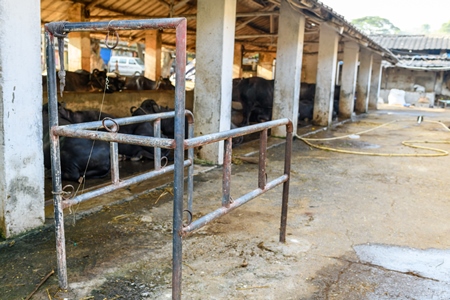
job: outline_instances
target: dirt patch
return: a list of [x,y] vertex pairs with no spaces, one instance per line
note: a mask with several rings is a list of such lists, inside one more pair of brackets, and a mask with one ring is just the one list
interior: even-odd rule
[[[449,156],[431,157],[386,157],[357,155],[318,150],[296,139],[293,146],[291,183],[286,245],[279,242],[281,187],[262,195],[244,206],[196,231],[183,240],[182,299],[449,299],[450,283],[416,276],[414,272],[400,272],[358,261],[353,246],[371,243],[419,248],[449,249],[448,235],[450,231],[449,210]],[[158,193],[144,193],[132,201],[116,205],[105,205],[97,213],[78,219],[66,216],[66,237],[69,291],[59,291],[57,276],[53,274],[39,289],[33,299],[170,299],[172,270],[172,196],[168,193],[160,198]],[[397,110],[380,110],[360,119],[308,137],[332,137],[357,133],[397,119],[407,119],[362,135],[358,138],[323,142],[317,141],[331,147],[373,152],[422,154],[434,151],[403,147],[400,142],[407,140],[448,141],[450,133],[441,125],[431,122],[416,123],[417,115],[424,115],[424,121],[450,120],[450,113],[444,110]],[[46,228],[17,239],[2,242],[0,246],[1,281],[0,292],[6,299],[22,299],[29,295],[46,274],[57,267],[53,228]],[[198,217],[220,207],[222,169],[217,169],[195,176],[194,218]],[[257,165],[245,162],[232,167],[232,198],[257,188]],[[274,178],[283,171],[284,144],[269,149],[267,169],[268,179]],[[449,151],[450,144],[439,144],[433,146]]]

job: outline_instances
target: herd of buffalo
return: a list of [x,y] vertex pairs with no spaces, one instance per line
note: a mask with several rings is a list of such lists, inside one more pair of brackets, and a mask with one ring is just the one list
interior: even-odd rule
[[[271,120],[273,103],[274,87],[274,80],[269,80],[259,77],[242,78],[233,79],[232,100],[241,103],[242,107],[242,114],[243,118],[240,125],[243,126],[247,125],[252,122],[263,122]],[[313,115],[314,101],[316,85],[302,82],[300,89],[298,118],[299,122],[311,122]],[[334,119],[338,115],[340,86],[336,85],[334,92],[333,115]]]
[[[78,138],[60,137],[61,176],[63,180],[80,181],[84,178],[100,178],[106,176],[110,170],[110,156],[109,143]],[[251,123],[267,121],[271,119],[273,102],[274,86],[274,81],[258,77],[233,79],[232,101],[239,102],[242,107],[242,120],[239,125],[231,124],[232,128],[249,125]],[[126,77],[110,76],[104,71],[95,70],[91,73],[82,70],[74,72],[66,71],[65,91],[104,91],[110,93],[125,90],[140,90],[175,89],[168,79],[155,82],[143,76]],[[59,124],[63,125],[102,120],[106,117],[116,118],[112,115],[94,110],[72,111],[58,104],[58,116]],[[312,121],[315,85],[302,82],[300,92],[299,112],[298,117],[300,121]],[[154,148],[128,144],[119,144],[118,151],[122,159],[138,160],[142,158],[154,160]],[[153,124],[148,122],[120,126],[119,133],[154,137]],[[132,116],[170,111],[169,107],[161,107],[153,99],[147,99],[141,103],[140,107],[129,109]],[[51,168],[50,161],[50,143],[48,113],[48,104],[43,104],[44,163],[46,168]],[[174,138],[174,124],[173,119],[161,119],[161,129],[162,137]],[[339,86],[336,86],[335,93],[334,114],[337,114]],[[170,150],[162,149],[162,156],[169,156]],[[46,78],[43,76],[43,87],[45,92],[47,87]],[[240,144],[243,138],[233,140],[233,144]],[[57,75],[57,87],[60,83]]]
[[[65,180],[77,181],[81,182],[84,178],[100,178],[106,176],[110,170],[110,156],[109,143],[104,141],[96,140],[96,141],[80,138],[60,137],[61,178]],[[74,111],[64,108],[63,105],[58,105],[58,119],[59,125],[64,125],[102,120],[107,117],[115,119],[115,116],[94,110]],[[140,160],[141,158],[154,159],[154,148],[150,147],[119,143],[118,148],[119,155],[123,159]],[[47,169],[51,169],[50,156],[50,141],[49,128],[48,103],[43,105],[42,111],[43,115],[43,138],[44,164]],[[154,137],[153,125],[149,122],[138,123],[120,126],[118,133]],[[130,109],[134,115],[157,113],[169,111],[168,107],[161,107],[153,100],[149,99],[142,102],[140,108],[136,109]],[[171,122],[161,122],[161,137],[166,137],[173,138],[174,130],[173,118]],[[162,156],[168,157],[170,150],[166,149],[162,149]]]
[[[158,81],[154,81],[143,76],[142,75],[129,77],[119,75],[115,73],[109,73],[105,70],[101,71],[95,68],[91,73],[85,70],[70,71],[66,71],[64,91],[79,92],[104,91],[108,93],[119,92],[123,90],[174,90],[175,88],[168,78],[162,78]],[[44,92],[47,91],[47,75],[42,75],[42,87]],[[58,89],[60,85],[60,80],[56,72],[57,85]]]

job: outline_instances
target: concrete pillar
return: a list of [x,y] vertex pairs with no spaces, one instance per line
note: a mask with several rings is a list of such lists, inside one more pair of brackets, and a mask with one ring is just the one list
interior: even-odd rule
[[[233,72],[234,43],[236,11],[236,0],[197,0],[197,30],[196,53],[196,82],[194,98],[195,135],[198,136],[230,129],[231,111],[232,78]],[[223,164],[223,142],[202,146],[197,155],[201,158],[216,164]]]
[[162,45],[161,30],[147,30],[145,36],[145,77],[155,81],[160,79],[161,75],[161,49]]
[[[272,119],[288,118],[292,121],[295,129],[297,128],[300,84],[302,61],[305,24],[305,17],[301,14],[293,10],[286,0],[282,0],[280,4],[280,11],[277,48],[276,65],[276,77],[274,85],[274,99]],[[286,128],[283,126],[272,129],[271,134],[274,136],[286,137]]]
[[232,79],[233,78],[241,78],[242,76],[242,69],[243,49],[243,45],[239,43],[235,43],[234,50],[233,69]]
[[171,50],[162,48],[162,60],[161,73],[161,77],[165,78],[169,78],[171,74],[171,69],[174,58],[172,55],[172,51]]
[[370,91],[370,87],[372,68],[372,54],[369,50],[365,49],[361,49],[360,54],[360,63],[357,80],[357,89],[356,87],[357,94],[357,98],[355,106],[355,110],[358,112],[364,113],[368,111],[368,100]]
[[370,85],[369,100],[368,105],[370,109],[377,109],[377,104],[380,91],[381,84],[382,68],[382,57],[379,55],[374,54],[373,57],[372,72]]
[[359,52],[360,49],[358,44],[354,42],[345,42],[344,47],[343,60],[342,71],[341,84],[339,104],[339,111],[340,117],[346,118],[346,119],[350,118],[354,110],[354,100],[356,88],[356,82],[358,66]]
[[326,126],[330,125],[332,121],[333,101],[335,85],[335,79],[337,59],[338,41],[339,36],[335,29],[325,23],[320,24],[319,46],[317,71],[313,118],[313,124],[321,126]]
[[438,71],[440,72],[436,72],[434,91],[436,95],[440,95],[442,93],[442,89],[444,82],[444,71]]
[[0,45],[2,45],[0,52],[0,140],[0,235],[9,238],[37,227],[43,225],[45,219],[44,212],[44,177],[42,131],[42,101],[40,43],[41,32],[40,1],[12,0],[2,0],[0,4]]
[[[90,34],[89,32],[71,32],[68,36],[69,40],[68,49],[68,66],[65,68],[70,71],[75,71],[81,69],[88,71],[90,71],[91,67],[90,59],[91,55]],[[69,9],[68,16],[69,22],[85,22],[86,20],[84,12],[85,12],[85,8],[84,4],[78,3],[72,5]]]
[[264,52],[266,53],[260,53],[259,55],[259,59],[257,67],[257,76],[270,80],[274,79],[274,61],[276,57],[276,53]]

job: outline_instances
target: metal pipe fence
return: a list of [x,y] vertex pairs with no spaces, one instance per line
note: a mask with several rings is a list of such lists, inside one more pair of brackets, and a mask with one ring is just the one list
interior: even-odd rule
[[[68,289],[63,209],[93,198],[169,172],[174,172],[174,178],[172,272],[172,299],[181,299],[182,259],[182,238],[191,232],[283,183],[280,236],[280,243],[285,241],[292,141],[292,122],[288,119],[282,119],[221,132],[194,137],[194,119],[192,113],[185,110],[186,25],[186,18],[174,18],[172,19],[159,19],[81,23],[58,22],[46,24],[45,27],[49,120],[51,147],[52,178],[57,258],[57,266],[59,286],[64,289]],[[105,31],[114,33],[118,30],[144,29],[161,29],[164,28],[176,28],[176,62],[175,111],[155,114],[114,119],[58,126],[58,106],[56,88],[55,52],[53,38],[60,38],[71,31]],[[67,199],[66,193],[62,187],[59,136],[82,138],[110,142],[111,184]],[[187,186],[187,210],[192,219],[193,200],[194,147],[225,141],[225,146],[223,172],[222,207],[196,220],[189,220],[189,224],[183,225],[184,168],[188,167]],[[260,145],[258,183],[256,189],[234,200],[230,196],[232,153],[232,138],[246,135],[260,131]],[[151,147],[155,148],[154,156],[155,160],[154,170],[125,179],[120,179],[118,157],[118,143],[123,143]],[[268,182],[266,172],[266,158],[268,130],[278,126],[286,126],[285,162],[284,174]],[[117,132],[120,125],[125,125],[142,122],[153,122],[155,137],[129,135]],[[160,121],[165,118],[174,118],[175,130],[174,139],[161,138],[161,126]],[[174,165],[161,166],[161,149],[174,149]],[[185,140],[185,116],[188,121],[188,138]],[[188,154],[185,160],[185,149]]]

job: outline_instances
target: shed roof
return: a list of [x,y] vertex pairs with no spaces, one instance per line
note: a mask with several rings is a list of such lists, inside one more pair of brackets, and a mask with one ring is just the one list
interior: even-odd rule
[[399,60],[396,66],[410,69],[433,70],[450,70],[450,36],[446,35],[441,36],[431,35],[376,35],[371,38],[382,46],[389,49],[396,55]]
[[374,41],[384,47],[389,49],[404,50],[450,50],[450,36],[448,35],[439,36],[433,35],[377,35],[371,37]]
[[[83,4],[85,8],[85,16],[93,22],[113,20],[182,17],[187,18],[187,51],[195,51],[196,24],[197,0],[150,0],[146,1],[136,0],[41,0],[41,23],[45,23],[69,20],[69,9],[75,4]],[[235,39],[244,44],[246,51],[276,51],[278,28],[278,20],[280,5],[280,0],[237,0],[237,13]],[[395,63],[397,60],[394,55],[357,29],[331,8],[316,0],[287,0],[291,7],[306,16],[306,30],[309,39],[305,39],[305,44],[310,40],[318,40],[318,24],[326,22],[337,28],[342,34],[342,39],[349,39],[357,41],[383,56],[385,60]],[[145,37],[145,32],[137,30],[138,31],[128,31],[120,35],[122,39],[132,43],[142,41]],[[164,29],[162,36],[163,46],[171,47],[175,45],[175,31]],[[104,40],[104,36],[96,33],[94,37]]]

